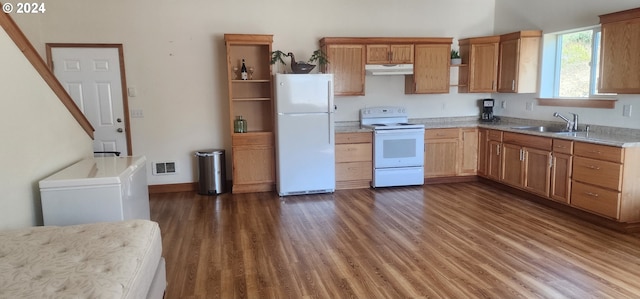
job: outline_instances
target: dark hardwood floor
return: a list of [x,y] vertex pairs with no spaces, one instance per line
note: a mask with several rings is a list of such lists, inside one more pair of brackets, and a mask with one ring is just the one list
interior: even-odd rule
[[333,194],[279,198],[275,193],[260,193],[239,195],[201,196],[194,192],[151,194],[151,217],[161,226],[168,283],[165,298],[512,298],[640,298],[640,238],[593,225],[570,215],[523,199],[479,182],[395,188],[339,191]]

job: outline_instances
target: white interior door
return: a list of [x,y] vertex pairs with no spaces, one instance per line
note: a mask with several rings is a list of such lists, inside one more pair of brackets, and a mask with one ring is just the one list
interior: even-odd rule
[[124,155],[128,154],[127,136],[125,132],[125,112],[123,99],[119,52],[118,48],[59,47],[52,47],[51,52],[54,74],[95,129],[94,136],[94,151],[118,151]]

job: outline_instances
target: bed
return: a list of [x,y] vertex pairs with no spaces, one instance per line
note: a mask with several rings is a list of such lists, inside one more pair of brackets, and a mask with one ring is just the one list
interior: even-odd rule
[[159,224],[146,220],[130,220],[128,221],[85,224],[60,227],[54,226],[34,227],[23,229],[0,231],[0,298],[162,298],[166,285],[165,263],[162,254],[162,245]]

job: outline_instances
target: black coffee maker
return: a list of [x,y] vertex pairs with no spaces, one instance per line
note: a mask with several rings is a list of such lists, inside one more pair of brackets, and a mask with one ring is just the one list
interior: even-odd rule
[[493,116],[494,99],[482,99],[481,101],[482,105],[481,116],[481,121],[486,122],[493,122],[495,119],[494,114]]

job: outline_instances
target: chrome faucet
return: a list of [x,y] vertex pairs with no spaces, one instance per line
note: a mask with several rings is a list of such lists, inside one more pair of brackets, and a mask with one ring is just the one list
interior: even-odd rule
[[563,116],[557,112],[556,111],[553,115],[554,117],[558,117],[562,119],[567,123],[566,127],[568,131],[572,132],[573,131],[578,131],[578,118],[579,120],[578,114],[574,113],[569,113],[573,115],[573,119],[572,121]]

